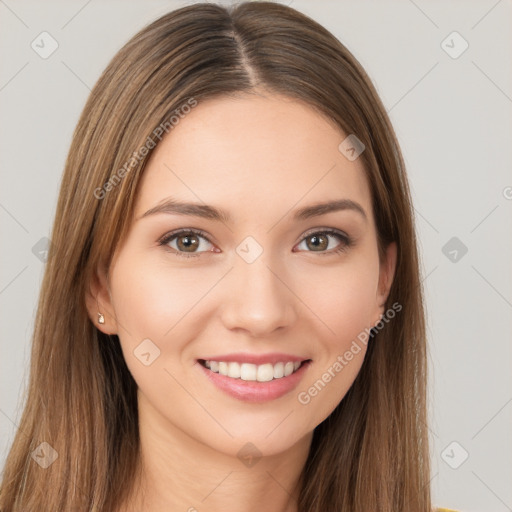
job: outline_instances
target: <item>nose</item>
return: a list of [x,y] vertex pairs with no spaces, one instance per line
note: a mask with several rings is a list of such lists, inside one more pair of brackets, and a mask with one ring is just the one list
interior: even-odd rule
[[255,262],[248,263],[239,257],[227,278],[224,288],[222,312],[221,316],[224,325],[227,329],[245,331],[254,337],[260,337],[272,335],[275,331],[284,329],[291,326],[297,319],[297,299],[291,290],[291,286],[285,272],[276,262],[272,264],[261,255]]

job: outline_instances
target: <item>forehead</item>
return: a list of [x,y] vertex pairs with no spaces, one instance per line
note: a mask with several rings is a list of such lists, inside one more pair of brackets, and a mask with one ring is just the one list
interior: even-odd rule
[[360,158],[350,162],[337,148],[347,136],[334,123],[303,103],[284,96],[272,95],[245,95],[238,97],[222,97],[201,102],[180,120],[155,148],[142,177],[135,212],[136,217],[168,197],[214,205],[238,216],[248,217],[265,215],[269,222],[293,207],[327,200],[350,199],[359,202],[371,217],[372,209],[366,175]]

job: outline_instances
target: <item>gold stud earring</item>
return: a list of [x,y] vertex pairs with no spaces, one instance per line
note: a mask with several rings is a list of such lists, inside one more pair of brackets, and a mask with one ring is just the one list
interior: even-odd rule
[[99,312],[98,313],[98,322],[99,324],[103,324],[105,323],[105,319],[103,314]]

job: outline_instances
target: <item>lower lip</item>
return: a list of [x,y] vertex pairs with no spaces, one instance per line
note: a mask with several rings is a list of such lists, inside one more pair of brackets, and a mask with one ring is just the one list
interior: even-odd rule
[[267,402],[282,397],[295,389],[310,365],[310,361],[303,363],[297,371],[288,376],[266,382],[248,381],[240,379],[236,379],[213,372],[198,362],[196,363],[209,380],[222,391],[239,400],[249,402]]

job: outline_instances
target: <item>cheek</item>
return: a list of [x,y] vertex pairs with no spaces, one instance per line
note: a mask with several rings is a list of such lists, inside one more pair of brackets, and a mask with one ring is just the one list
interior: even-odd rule
[[[360,370],[366,355],[369,329],[374,321],[378,268],[370,258],[325,271],[316,274],[315,278],[305,279],[302,284],[304,301],[327,328],[318,327],[317,333],[324,332],[323,336],[317,338],[320,344],[316,353],[316,360],[307,378],[297,393],[297,401],[308,428],[313,429],[332,413],[351,387]],[[324,272],[323,279],[319,280]]]
[[337,266],[316,269],[315,272],[304,272],[300,280],[300,295],[303,301],[311,310],[328,328],[326,332],[332,335],[325,338],[327,342],[342,346],[356,337],[365,328],[371,326],[375,319],[376,297],[376,292],[378,284],[378,265],[372,258],[366,257],[349,259]]
[[202,279],[200,272],[196,272],[186,269],[171,268],[159,259],[152,260],[128,254],[119,258],[112,273],[112,292],[116,317],[121,325],[121,330],[125,330],[129,337],[136,339],[150,338],[157,340],[161,340],[167,337],[183,323],[189,321],[188,315],[195,305],[212,285],[207,279]]
[[[199,334],[204,322],[197,319],[205,296],[215,283],[214,276],[188,268],[178,268],[174,262],[174,268],[163,258],[157,256],[153,258],[139,256],[135,249],[120,254],[111,273],[111,291],[121,346],[126,363],[140,389],[152,400],[161,400],[161,389],[172,390],[175,382],[165,370],[175,373],[182,370],[184,360],[188,354],[186,350],[187,344]],[[174,398],[179,399],[180,393]]]

